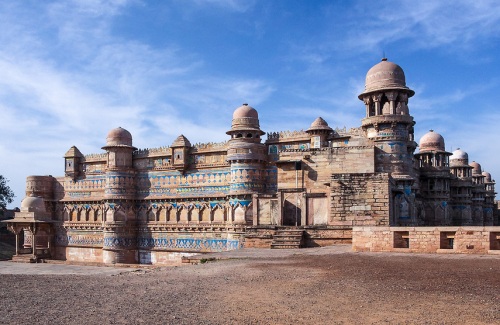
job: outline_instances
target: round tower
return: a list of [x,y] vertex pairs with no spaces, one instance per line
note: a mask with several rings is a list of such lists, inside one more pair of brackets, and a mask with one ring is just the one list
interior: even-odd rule
[[404,71],[400,66],[383,58],[381,62],[372,67],[366,74],[365,90],[357,97],[365,103],[366,113],[361,126],[365,136],[373,142],[375,171],[379,173],[389,173],[395,183],[391,188],[391,206],[389,218],[391,225],[409,226],[417,224],[420,215],[416,197],[416,192],[418,188],[418,172],[414,165],[414,152],[417,145],[414,139],[414,120],[408,110],[408,99],[414,95],[414,91],[407,87]]
[[485,171],[481,174],[484,176],[485,194],[485,199],[483,208],[484,214],[484,226],[494,226],[494,220],[493,211],[495,204],[495,182],[492,178],[490,173]]
[[416,148],[416,144],[414,140],[414,131],[413,127],[415,123],[408,110],[408,99],[414,95],[414,91],[406,86],[404,70],[398,65],[384,58],[367,72],[364,92],[357,97],[364,102],[366,109],[366,115],[362,122],[362,128],[366,136],[373,141],[377,149],[375,163],[377,172],[387,172],[403,176],[399,178],[412,178],[413,160],[413,154]]
[[452,153],[446,152],[444,138],[438,133],[431,130],[420,139],[419,145],[420,151],[414,156],[418,159],[420,174],[420,193],[423,199],[424,213],[421,220],[424,225],[451,225],[452,221],[448,212],[448,206],[450,198],[450,178],[449,157]]
[[133,199],[135,199],[135,185],[134,187],[135,172],[133,166],[133,152],[136,148],[132,146],[132,137],[130,132],[120,127],[117,127],[109,132],[106,139],[106,144],[102,149],[106,150],[108,154],[106,172],[106,182],[104,195],[106,215],[104,229],[103,262],[108,264],[123,263],[137,263],[135,223],[135,214],[133,208]]
[[450,190],[452,214],[453,225],[459,226],[460,225],[472,225],[472,216],[471,212],[472,198],[472,168],[469,164],[468,154],[459,148],[454,151],[450,157],[450,171],[451,175],[450,186]]
[[485,201],[486,190],[485,186],[484,181],[485,176],[483,175],[481,165],[474,161],[469,164],[472,168],[472,221],[474,225],[479,226],[484,226],[484,220],[483,209]]
[[261,136],[265,133],[260,129],[258,112],[246,103],[234,110],[232,121],[232,125],[230,130],[225,133],[231,136],[227,152],[227,160],[231,166],[231,171],[230,194],[232,197],[232,203],[245,211],[243,216],[241,212],[235,213],[234,220],[235,223],[248,223],[251,218],[249,211],[246,207],[250,204],[252,195],[259,192],[265,191],[264,167],[267,162],[267,157],[266,146],[261,143]]

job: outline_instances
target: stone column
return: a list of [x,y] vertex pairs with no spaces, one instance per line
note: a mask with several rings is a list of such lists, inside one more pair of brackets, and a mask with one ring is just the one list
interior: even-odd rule
[[307,222],[307,207],[306,194],[304,191],[302,194],[301,192],[300,198],[301,216],[301,226],[305,226]]
[[370,117],[370,108],[371,100],[370,96],[365,96],[363,99],[366,109],[366,116],[367,118]]
[[381,94],[376,94],[372,95],[372,97],[375,107],[375,116],[381,115],[381,112],[380,101],[383,94],[379,93]]
[[258,204],[259,200],[258,199],[258,195],[254,194],[253,193],[252,198],[253,211],[252,209],[253,216],[252,214],[253,220],[253,225],[256,226],[258,225],[258,217],[259,213]]
[[279,191],[278,191],[277,195],[278,201],[278,207],[279,215],[278,224],[276,225],[281,226],[283,223],[283,192]]
[[385,93],[386,96],[389,101],[390,105],[390,114],[396,114],[396,107],[395,103],[398,93],[394,91],[390,91]]

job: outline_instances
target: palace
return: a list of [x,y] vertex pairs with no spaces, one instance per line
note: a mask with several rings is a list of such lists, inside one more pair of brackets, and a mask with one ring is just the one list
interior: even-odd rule
[[[495,183],[490,174],[486,172],[462,150],[446,152],[444,137],[432,130],[423,136],[418,143],[414,140],[414,122],[408,104],[415,91],[407,87],[403,69],[385,58],[367,72],[364,92],[358,96],[365,106],[365,115],[360,126],[348,129],[333,129],[320,116],[303,131],[265,133],[260,127],[258,111],[245,103],[234,111],[226,143],[193,144],[182,134],[169,146],[151,149],[138,149],[133,146],[132,135],[120,126],[108,132],[102,153],[83,155],[75,145],[66,152],[64,177],[28,176],[25,197],[14,219],[7,221],[10,230],[16,234],[16,257],[28,255],[32,258],[49,258],[84,262],[162,264],[190,253],[211,252],[250,247],[284,248],[328,245],[352,241],[359,250],[374,248],[369,237],[379,229],[397,229],[389,234],[396,243],[394,247],[408,248],[415,229],[448,229],[440,232],[440,241],[450,241],[466,226],[492,237],[490,250],[500,249],[499,221],[495,199]],[[353,235],[366,236],[359,242]]]

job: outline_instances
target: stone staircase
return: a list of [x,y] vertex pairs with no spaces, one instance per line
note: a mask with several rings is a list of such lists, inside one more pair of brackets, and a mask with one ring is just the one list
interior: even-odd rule
[[286,229],[277,229],[275,234],[273,235],[273,239],[271,245],[271,249],[297,249],[303,247],[304,235],[304,229],[290,229],[284,228]]

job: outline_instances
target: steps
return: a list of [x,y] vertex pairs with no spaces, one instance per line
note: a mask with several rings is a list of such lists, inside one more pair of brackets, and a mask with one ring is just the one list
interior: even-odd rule
[[275,234],[273,236],[273,240],[271,244],[271,249],[297,249],[302,247],[304,239],[303,240],[304,234],[304,230],[300,229],[288,229],[277,229]]

